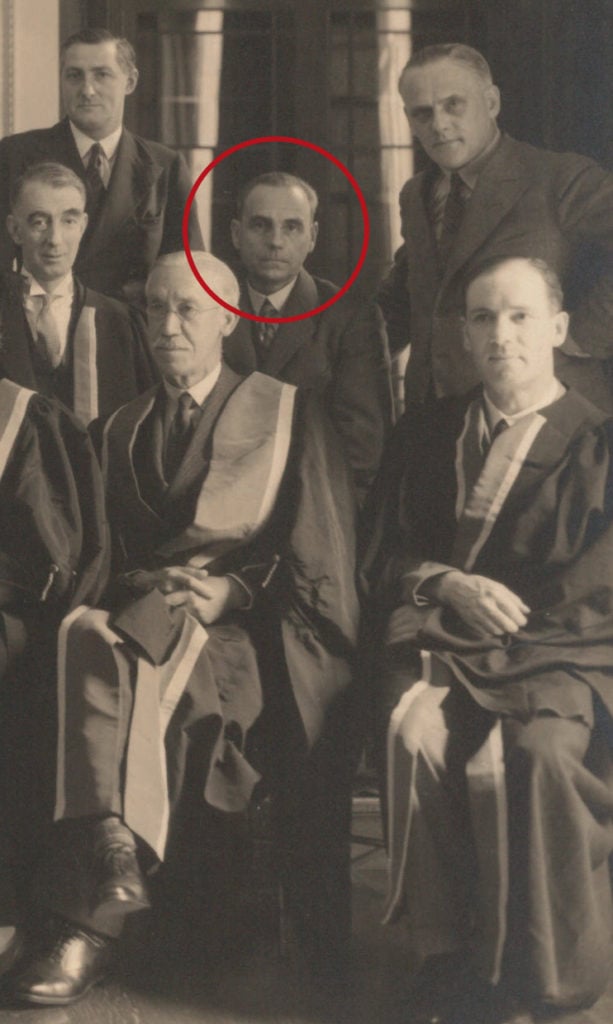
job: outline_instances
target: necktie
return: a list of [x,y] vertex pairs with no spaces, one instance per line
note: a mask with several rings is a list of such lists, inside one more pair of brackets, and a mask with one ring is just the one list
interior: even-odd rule
[[59,332],[51,310],[51,305],[55,296],[45,294],[31,296],[30,301],[34,306],[38,305],[38,312],[35,322],[35,342],[39,351],[55,370],[60,365],[62,358],[62,347]]
[[438,243],[439,253],[442,265],[446,265],[450,251],[458,231],[463,216],[466,203],[470,195],[470,191],[458,173],[452,173],[450,181],[450,188],[443,211],[440,235]]
[[[259,322],[257,325],[259,343],[264,350],[268,350],[274,338],[279,325],[275,323],[269,323]],[[263,303],[260,309],[259,315],[265,317],[279,317],[279,312],[270,301],[267,297]]]
[[183,392],[179,398],[178,407],[171,424],[167,440],[164,464],[164,474],[167,481],[172,481],[183,459],[193,435],[195,424],[195,414],[199,407],[188,392]]
[[90,208],[95,211],[98,207],[105,192],[106,191],[102,175],[103,159],[103,151],[101,145],[96,142],[91,146],[88,164],[85,173],[85,178],[90,205]]
[[505,419],[500,419],[496,424],[492,432],[491,432],[489,440],[485,437],[483,438],[482,447],[484,456],[487,456],[496,439],[510,426]]

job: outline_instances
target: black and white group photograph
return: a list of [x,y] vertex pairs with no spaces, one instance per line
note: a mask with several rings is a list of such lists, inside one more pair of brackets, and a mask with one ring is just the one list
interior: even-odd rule
[[0,0],[0,1024],[611,1024],[613,1020],[613,1],[605,0]]

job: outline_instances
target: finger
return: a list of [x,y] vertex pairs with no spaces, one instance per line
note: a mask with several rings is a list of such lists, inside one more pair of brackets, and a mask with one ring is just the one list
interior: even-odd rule
[[523,613],[529,613],[531,609],[522,599],[521,597],[502,584],[497,584],[490,588],[491,595],[502,604],[510,608],[511,607],[519,609]]
[[203,579],[208,577],[209,573],[207,569],[202,568],[198,568],[190,565],[185,565],[184,570],[185,574],[191,577],[198,579]]
[[190,592],[185,590],[173,590],[165,595],[165,601],[167,605],[174,607],[181,606],[187,603],[190,596]]

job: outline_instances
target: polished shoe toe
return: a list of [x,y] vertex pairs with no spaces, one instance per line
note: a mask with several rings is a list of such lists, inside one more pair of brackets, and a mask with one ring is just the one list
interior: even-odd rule
[[150,908],[150,903],[146,883],[140,868],[134,846],[122,841],[121,835],[116,835],[98,848],[94,864],[94,879],[92,891],[91,906],[92,912],[102,912],[106,915],[112,914],[115,909],[120,916]]
[[50,932],[48,936],[34,947],[26,948],[18,963],[4,978],[4,990],[15,1002],[42,1005],[67,1005],[76,1001],[86,994],[92,986],[103,980],[107,974],[114,955],[115,940],[94,933],[65,921],[60,921]]

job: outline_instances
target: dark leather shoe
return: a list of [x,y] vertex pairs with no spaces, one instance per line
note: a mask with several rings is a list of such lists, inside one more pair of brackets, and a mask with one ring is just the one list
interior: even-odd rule
[[115,940],[90,932],[67,921],[59,919],[46,938],[24,952],[18,963],[3,977],[3,992],[16,1002],[40,1005],[67,1005],[76,1001],[86,994],[91,987],[105,978],[112,960],[115,946]]
[[106,918],[114,914],[120,916],[150,908],[150,903],[145,880],[139,866],[133,836],[129,829],[118,821],[114,826],[107,827],[95,845],[92,882],[93,886],[90,907],[91,911]]

